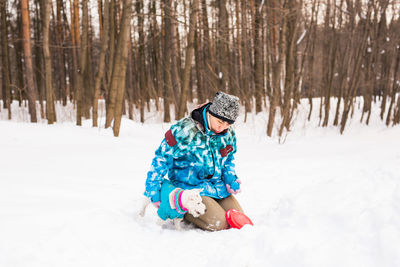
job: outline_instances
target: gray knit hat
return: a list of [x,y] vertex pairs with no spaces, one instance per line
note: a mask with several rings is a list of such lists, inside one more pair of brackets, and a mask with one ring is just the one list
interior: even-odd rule
[[231,124],[233,124],[236,119],[237,119],[239,112],[239,98],[235,96],[227,94],[223,92],[219,91],[220,92],[217,92],[214,98],[212,103],[209,108],[209,112],[210,114]]

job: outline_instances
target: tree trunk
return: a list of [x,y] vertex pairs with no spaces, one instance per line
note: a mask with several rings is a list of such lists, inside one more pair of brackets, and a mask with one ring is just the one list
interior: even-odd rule
[[171,72],[170,73],[171,65],[171,48],[167,39],[170,38],[171,28],[171,0],[166,0],[164,4],[164,43],[163,60],[164,64],[163,77],[164,83],[163,87],[164,109],[164,122],[171,122],[170,113],[170,108],[172,87]]
[[[92,58],[93,50],[93,45],[92,41],[93,35],[93,30],[91,16],[88,15],[88,22],[87,27],[88,31],[87,38],[86,65],[83,73],[84,77],[83,79],[84,83],[83,97],[82,101],[83,105],[83,116],[87,119],[91,119],[91,110],[93,102],[94,91],[93,86],[94,81],[93,74],[93,62]],[[88,10],[91,9],[89,5]]]
[[228,13],[226,7],[226,0],[219,0],[218,3],[219,14],[218,27],[218,37],[217,44],[218,42],[219,68],[219,72],[218,74],[219,78],[220,90],[227,91],[229,87],[229,64],[230,66],[228,46],[229,42],[229,32]]
[[144,21],[143,0],[136,0],[136,11],[139,15],[137,20],[138,22],[138,32],[139,36],[138,49],[138,60],[139,64],[138,65],[139,83],[140,87],[139,88],[140,114],[140,119],[143,124],[144,120],[144,115],[145,117],[144,111],[146,100],[147,88],[147,82],[145,54],[144,45],[145,47]]
[[34,17],[32,25],[33,29],[34,41],[32,48],[33,55],[32,59],[34,60],[33,65],[34,75],[36,84],[35,88],[37,89],[38,94],[38,98],[40,106],[40,116],[43,120],[46,117],[45,112],[44,102],[45,96],[45,88],[44,71],[45,73],[44,66],[43,58],[42,39],[42,33],[43,29],[42,22],[42,16],[40,13],[42,9],[41,8],[43,0],[34,0],[35,8]]
[[181,95],[180,99],[178,117],[175,119],[179,119],[183,117],[186,110],[187,96],[188,98],[189,83],[192,63],[194,52],[194,44],[195,26],[197,18],[197,13],[199,8],[199,4],[198,0],[193,0],[191,12],[190,17],[189,32],[188,36],[186,52],[185,61],[185,66],[183,80],[183,86],[181,91]]
[[[108,60],[108,64],[106,80],[107,82],[105,87],[106,95],[106,106],[108,109],[109,101],[109,89],[111,85],[111,79],[113,68],[114,61],[115,57],[115,42],[117,31],[115,13],[115,0],[110,0],[109,21],[110,22],[109,29],[109,39]],[[111,121],[107,123],[106,124],[106,128],[110,127],[111,125]]]
[[[23,45],[22,36],[23,36],[21,23],[17,23],[16,27],[13,33],[13,40],[19,40],[15,42],[15,48],[16,66],[15,73],[16,71],[15,78],[15,82],[17,93],[17,97],[19,101],[19,106],[21,106],[24,99],[27,99],[26,94],[25,85],[24,72],[23,68],[24,64],[23,55]],[[22,21],[21,14],[21,10],[20,5],[17,5],[17,21]],[[12,103],[12,98],[11,101]]]
[[66,63],[64,52],[64,38],[62,13],[63,11],[63,0],[56,0],[57,7],[56,24],[56,38],[57,50],[56,48],[57,54],[57,70],[58,76],[59,92],[59,96],[61,99],[64,107],[67,103],[68,95],[67,91],[66,78],[66,71],[65,67]]
[[45,70],[45,74],[46,96],[46,116],[49,124],[53,124],[56,120],[56,116],[54,102],[54,95],[52,83],[52,67],[50,50],[49,39],[50,27],[49,29],[50,20],[51,0],[44,0],[44,4],[43,33],[43,50]]
[[391,100],[386,119],[386,125],[389,126],[392,121],[392,110],[394,107],[396,99],[396,95],[398,91],[398,82],[396,78],[397,77],[399,77],[400,61],[400,42],[397,47],[397,54],[394,71],[394,78],[392,84]]
[[[172,85],[171,89],[172,89],[171,93],[172,99],[174,105],[175,113],[175,119],[179,118],[178,117],[179,109],[179,96],[181,93],[182,80],[181,71],[180,42],[177,22],[173,19],[171,22],[171,31],[166,34],[170,34],[169,40],[171,49],[171,79]],[[177,18],[176,13],[177,15],[177,2],[173,0],[174,4],[174,12],[171,11],[171,17],[173,18]],[[186,15],[185,18],[186,20]]]
[[215,65],[214,48],[210,34],[210,28],[208,20],[209,14],[207,10],[207,4],[206,0],[201,0],[203,32],[204,39],[203,60],[203,64],[205,68],[205,88],[204,97],[207,98],[210,96],[215,94],[219,90],[218,83],[218,75],[215,74]]
[[272,134],[275,121],[276,109],[280,106],[281,88],[281,73],[283,62],[285,48],[286,44],[283,41],[284,39],[280,33],[278,26],[279,24],[285,25],[284,22],[280,22],[278,19],[281,8],[280,4],[278,0],[274,0],[269,3],[269,7],[271,15],[269,17],[269,26],[271,38],[269,43],[270,47],[270,60],[272,68],[272,83],[270,103],[269,114],[268,118],[267,131],[267,135],[271,138]]
[[98,104],[100,93],[100,88],[103,80],[105,68],[105,60],[106,52],[108,47],[109,27],[109,0],[105,0],[104,5],[103,20],[102,27],[101,44],[101,48],[99,58],[99,65],[97,74],[95,80],[94,90],[93,105],[93,118],[92,116],[93,127],[98,127]]
[[[205,99],[204,92],[205,91],[204,84],[204,77],[205,73],[204,66],[204,59],[202,53],[202,43],[201,38],[202,38],[200,30],[195,30],[195,39],[194,43],[195,47],[195,64],[196,70],[197,92],[197,99],[199,104],[204,103]],[[198,20],[198,25],[200,24],[200,20]]]
[[316,18],[319,11],[320,2],[316,0],[314,0],[312,8],[312,16],[309,29],[309,33],[307,37],[311,45],[310,45],[308,53],[308,65],[309,65],[306,78],[308,83],[307,94],[307,95],[309,102],[310,108],[307,119],[310,121],[312,113],[313,107],[313,103],[314,81],[314,73],[315,53],[316,33],[317,27]]
[[159,99],[162,95],[162,75],[163,77],[162,69],[161,50],[161,46],[160,29],[158,25],[156,13],[156,1],[152,0],[151,4],[152,24],[152,30],[151,32],[152,36],[153,53],[148,53],[153,55],[154,74],[153,79],[153,83],[155,87],[155,92],[156,90],[155,97],[157,110],[159,110]]
[[115,137],[119,137],[120,125],[121,125],[122,113],[124,102],[126,75],[127,60],[128,56],[128,47],[130,35],[130,28],[132,12],[132,4],[131,0],[123,0],[123,7],[120,32],[118,38],[117,48],[110,91],[116,91],[115,111],[114,116],[113,132]]
[[258,0],[255,0],[255,14],[254,29],[255,33],[254,40],[254,73],[255,91],[256,109],[256,113],[262,112],[262,98],[264,94],[263,72],[263,68],[262,45],[262,39],[260,35],[262,20],[260,10],[260,5]]
[[31,118],[31,122],[37,122],[36,103],[36,90],[35,86],[32,59],[31,43],[30,34],[30,22],[29,13],[28,0],[21,0],[21,13],[23,36],[24,57],[26,74],[27,84],[27,94],[29,106],[29,111]]
[[[331,33],[326,35],[331,37],[326,40],[330,43],[325,44],[327,56],[327,61],[323,63],[323,66],[326,67],[325,78],[325,85],[326,89],[325,93],[324,112],[324,120],[322,126],[324,127],[328,126],[330,107],[331,95],[332,91],[333,83],[334,68],[336,64],[336,56],[338,39],[339,37],[335,29],[335,24],[334,22],[331,28],[329,25],[330,15],[327,11],[327,21],[325,25],[327,33]],[[336,12],[336,8],[334,5],[334,12],[333,17],[335,17]]]
[[236,75],[237,85],[237,91],[232,94],[239,96],[243,94],[242,90],[243,66],[242,53],[243,55],[242,38],[241,20],[240,7],[240,2],[239,0],[235,0],[235,16],[236,24],[235,22],[236,30],[236,44],[234,45],[236,50],[237,50],[237,56],[236,69],[237,71],[235,75]]
[[[80,62],[79,67],[77,74],[77,78],[76,95],[75,97],[77,105],[76,104],[77,110],[77,125],[80,126],[82,125],[83,108],[84,84],[84,74],[86,69],[87,63],[88,38],[88,9],[87,0],[82,0],[82,32],[80,44],[79,59]],[[75,27],[76,37],[79,37],[79,16],[78,1],[75,1],[75,13],[74,11],[75,19]]]
[[1,1],[0,5],[1,31],[2,63],[2,79],[3,85],[2,91],[3,107],[8,109],[8,119],[11,120],[11,99],[10,78],[10,69],[9,58],[8,43],[7,22],[6,15],[7,5],[6,7],[7,1]]
[[297,15],[297,9],[296,5],[295,0],[288,0],[287,7],[288,13],[283,26],[282,31],[283,39],[286,39],[286,52],[285,59],[286,57],[285,68],[284,98],[283,108],[281,110],[282,121],[278,135],[281,137],[285,127],[289,131],[289,126],[291,115],[290,113],[291,109],[291,102],[294,89],[295,76],[294,65],[295,50],[294,49],[295,43]]
[[250,77],[249,73],[250,73],[252,69],[251,64],[251,49],[248,48],[251,47],[250,38],[248,32],[247,10],[246,1],[241,1],[241,15],[242,13],[241,20],[241,49],[240,47],[242,58],[242,70],[241,85],[241,89],[242,94],[241,95],[245,105],[245,113],[251,111],[251,103],[250,96],[251,90],[250,81]]
[[[361,64],[365,51],[369,34],[369,24],[365,23],[358,49],[355,60],[354,64],[352,77],[350,80],[350,85],[346,97],[344,101],[344,108],[341,120],[340,133],[343,134],[348,119],[349,113],[353,104],[353,99],[355,95],[357,88],[359,84]],[[371,3],[369,3],[367,17],[366,21],[368,21],[370,17],[371,13]]]

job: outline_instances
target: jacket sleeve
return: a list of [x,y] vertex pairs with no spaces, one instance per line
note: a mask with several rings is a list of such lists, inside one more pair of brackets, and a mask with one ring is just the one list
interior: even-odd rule
[[231,184],[236,181],[238,178],[235,171],[234,155],[235,154],[237,149],[236,144],[236,137],[233,131],[232,136],[232,143],[233,151],[230,152],[227,156],[227,158],[221,170],[222,178],[225,184],[233,185]]
[[229,184],[230,185],[235,181],[238,179],[235,171],[234,157],[232,152],[228,157],[223,167],[222,168],[222,178],[225,184]]
[[164,177],[168,172],[169,169],[171,169],[173,162],[173,154],[176,149],[176,146],[171,146],[172,143],[168,144],[169,141],[166,133],[166,138],[164,138],[159,147],[155,152],[155,156],[153,160],[151,165],[150,170],[147,174],[147,177],[145,187],[145,191],[144,195],[151,199],[152,202],[156,202],[161,200],[160,193],[161,187]]

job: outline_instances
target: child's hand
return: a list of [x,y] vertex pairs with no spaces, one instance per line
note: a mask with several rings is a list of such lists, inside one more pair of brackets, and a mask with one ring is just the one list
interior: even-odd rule
[[232,194],[236,194],[241,192],[240,186],[241,182],[242,181],[238,179],[234,181],[230,184],[226,184],[227,191]]

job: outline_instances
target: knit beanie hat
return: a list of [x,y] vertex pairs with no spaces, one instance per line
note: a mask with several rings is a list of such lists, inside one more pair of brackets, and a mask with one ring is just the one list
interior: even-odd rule
[[223,92],[219,91],[220,92],[217,92],[214,98],[212,103],[209,108],[209,113],[215,117],[216,117],[229,123],[229,124],[233,124],[236,119],[237,119],[239,112],[239,98],[235,96],[227,94]]

